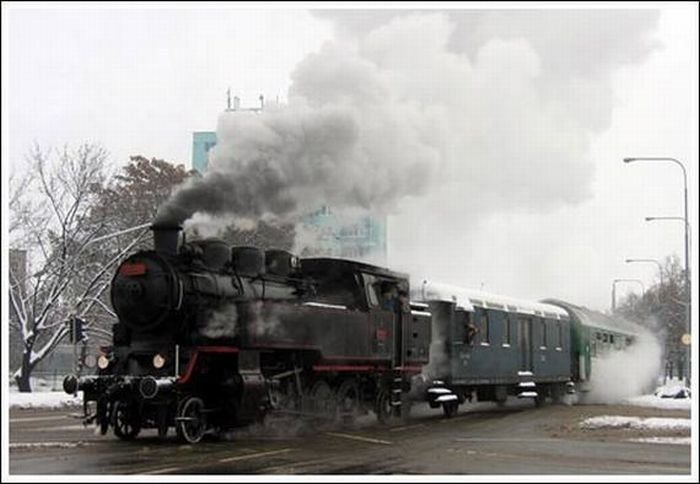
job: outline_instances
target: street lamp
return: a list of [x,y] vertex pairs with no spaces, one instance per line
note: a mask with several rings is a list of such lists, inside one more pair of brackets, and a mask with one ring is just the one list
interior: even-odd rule
[[658,217],[645,217],[645,221],[662,220],[675,220],[684,221],[685,223],[686,219],[683,217],[674,217],[666,216],[660,217],[656,216]]
[[615,287],[618,282],[634,282],[639,283],[642,289],[642,297],[644,296],[645,290],[644,285],[642,281],[638,279],[616,279],[613,281],[612,288],[612,310],[614,311],[615,310],[616,302],[616,298]]
[[662,266],[660,262],[654,259],[637,259],[629,258],[625,260],[626,263],[643,262],[647,262],[656,264],[658,266],[660,275],[660,282],[663,287],[663,270]]
[[[667,161],[675,163],[682,169],[684,182],[684,215],[683,219],[685,224],[685,286],[687,299],[686,304],[686,332],[690,336],[690,325],[691,305],[689,269],[689,232],[688,209],[687,174],[684,165],[677,159],[669,157],[630,157],[622,159],[626,163],[638,161]],[[690,381],[689,375],[689,371],[691,367],[690,362],[690,344],[686,345],[686,362],[688,381]],[[652,216],[647,219],[654,219]]]

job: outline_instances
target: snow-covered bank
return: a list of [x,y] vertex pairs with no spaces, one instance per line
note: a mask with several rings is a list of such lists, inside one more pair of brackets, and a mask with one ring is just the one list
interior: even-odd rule
[[647,443],[678,445],[691,445],[691,441],[690,437],[648,437],[644,438],[629,439],[630,442]]
[[69,395],[64,392],[52,391],[54,392],[35,392],[29,393],[9,392],[9,402],[10,408],[21,408],[25,409],[32,408],[43,408],[52,409],[78,406],[82,405],[82,393],[79,393],[78,396]]
[[628,428],[642,430],[647,430],[690,431],[691,423],[691,419],[673,418],[648,418],[617,416],[600,416],[585,419],[580,425],[584,428],[588,429],[609,428]]
[[630,398],[623,401],[624,404],[636,406],[657,408],[669,410],[690,410],[692,400],[689,398],[680,399],[670,398],[662,398],[656,395],[645,395],[641,396]]

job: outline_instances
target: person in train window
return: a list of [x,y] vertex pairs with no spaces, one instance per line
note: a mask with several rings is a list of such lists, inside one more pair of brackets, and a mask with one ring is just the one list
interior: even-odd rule
[[395,285],[388,283],[384,283],[381,287],[381,305],[382,309],[391,311],[395,311],[397,306],[397,290]]
[[476,339],[476,335],[478,334],[479,330],[477,326],[472,323],[471,318],[469,314],[466,315],[465,336],[465,342],[469,344],[469,345],[473,345]]

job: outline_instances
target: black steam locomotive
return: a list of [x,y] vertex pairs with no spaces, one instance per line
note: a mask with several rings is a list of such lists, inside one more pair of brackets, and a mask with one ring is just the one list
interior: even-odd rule
[[270,411],[308,414],[327,419],[349,419],[372,409],[381,421],[399,417],[413,378],[429,360],[431,317],[426,305],[403,302],[400,296],[409,292],[407,276],[384,269],[351,261],[320,258],[298,259],[286,251],[262,251],[249,247],[230,247],[221,240],[207,239],[185,242],[179,227],[153,226],[155,250],[136,252],[121,264],[112,282],[111,300],[119,321],[113,328],[113,344],[98,359],[98,375],[65,377],[64,388],[68,394],[83,390],[85,419],[96,423],[104,435],[111,426],[119,438],[132,439],[144,428],[154,428],[164,437],[172,426],[180,437],[193,444],[206,435],[261,420]]
[[426,282],[412,292],[417,302],[408,302],[409,282],[406,275],[354,261],[325,258],[298,259],[286,251],[233,247],[216,238],[185,242],[179,227],[153,226],[155,250],[134,253],[120,265],[111,285],[112,305],[120,320],[113,328],[113,343],[98,359],[98,375],[65,377],[65,392],[83,391],[85,422],[95,421],[103,434],[111,427],[119,438],[132,439],[144,428],[154,428],[164,437],[172,426],[180,437],[193,444],[205,436],[261,420],[272,411],[322,419],[345,421],[372,410],[383,423],[406,416],[412,403],[422,401],[452,417],[465,400],[504,402],[508,396],[532,399],[538,404],[576,390],[585,392],[606,356],[633,345],[640,328],[594,311],[557,300],[538,303]]

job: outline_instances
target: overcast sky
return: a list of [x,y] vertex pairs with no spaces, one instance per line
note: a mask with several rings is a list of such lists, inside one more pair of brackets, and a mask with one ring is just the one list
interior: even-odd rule
[[[190,165],[192,131],[215,129],[229,88],[241,97],[243,107],[256,106],[261,92],[269,102],[297,95],[310,104],[327,102],[309,79],[319,79],[333,56],[346,53],[389,88],[387,109],[400,113],[407,105],[447,126],[436,135],[445,137],[434,147],[445,159],[425,192],[409,199],[401,198],[390,216],[389,264],[415,275],[523,298],[556,297],[600,309],[608,309],[613,278],[640,278],[648,287],[658,272],[653,264],[624,264],[627,257],[662,259],[673,252],[683,257],[683,223],[672,221],[644,222],[644,216],[683,216],[683,182],[680,168],[670,163],[621,163],[626,156],[670,156],[682,160],[688,170],[690,221],[697,229],[698,37],[697,4],[643,5],[645,9],[608,13],[546,10],[524,13],[472,11],[436,15],[432,12],[311,13],[302,9],[231,9],[225,4],[94,8],[2,4],[2,148],[3,184],[9,172],[23,169],[23,157],[33,141],[45,147],[96,141],[108,149],[115,167],[137,154]],[[632,284],[618,286],[620,294],[638,289]]]

